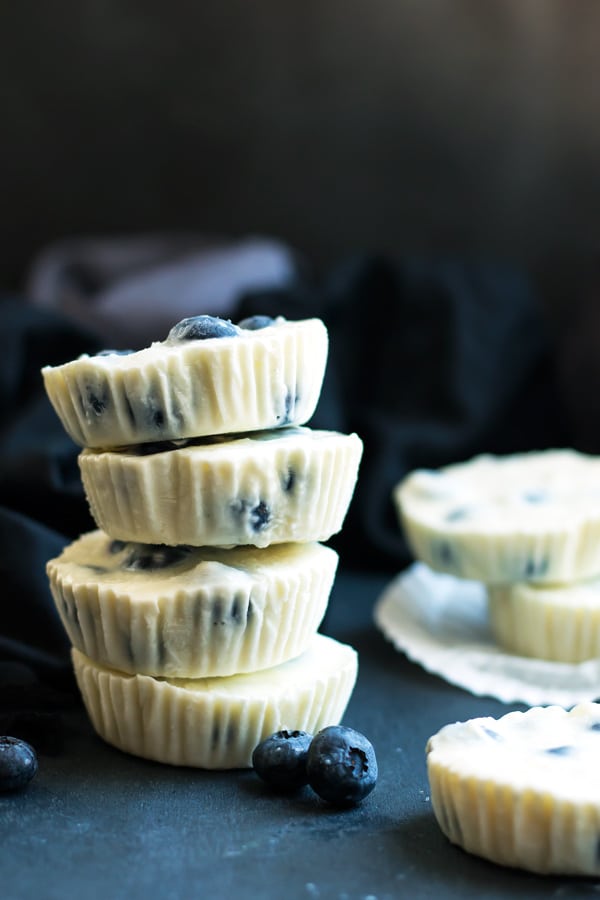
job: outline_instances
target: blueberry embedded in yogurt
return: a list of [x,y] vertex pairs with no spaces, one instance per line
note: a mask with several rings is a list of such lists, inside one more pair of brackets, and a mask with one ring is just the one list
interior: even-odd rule
[[261,330],[274,324],[275,323],[275,319],[269,316],[263,315],[252,315],[254,316],[247,317],[238,322],[238,327],[244,330]]
[[231,502],[229,506],[234,520],[240,533],[249,534],[257,534],[266,530],[272,522],[273,518],[273,513],[266,501],[260,500],[256,504],[253,501],[239,498]]
[[11,736],[0,736],[0,792],[7,792],[22,789],[28,784],[38,771],[38,764],[37,755],[32,746],[22,739]]
[[93,419],[102,416],[111,406],[110,392],[107,382],[98,377],[92,382],[86,383],[84,395],[81,398],[84,413]]
[[189,546],[182,545],[176,546],[139,544],[134,546],[133,550],[122,566],[127,569],[145,571],[166,568],[175,565],[188,557],[192,550]]
[[234,337],[239,335],[240,329],[229,320],[209,315],[201,315],[185,318],[172,327],[167,337],[167,342],[171,343],[192,340],[203,340],[213,338]]

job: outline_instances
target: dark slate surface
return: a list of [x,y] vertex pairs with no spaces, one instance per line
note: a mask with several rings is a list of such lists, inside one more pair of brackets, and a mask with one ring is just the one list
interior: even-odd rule
[[598,883],[584,879],[544,878],[496,866],[451,846],[439,831],[430,807],[424,752],[425,740],[447,722],[479,715],[502,715],[511,708],[489,699],[474,697],[428,674],[395,651],[371,624],[372,608],[388,578],[340,574],[322,630],[354,645],[360,653],[360,676],[344,721],[371,737],[377,752],[381,778],[374,792],[356,809],[340,812],[325,806],[308,790],[294,798],[269,794],[252,772],[207,772],[174,768],[134,758],[111,748],[95,736],[81,711],[72,714],[65,747],[57,756],[40,756],[40,771],[26,791],[0,797],[0,865],[2,898],[98,898],[228,898],[374,900],[397,898],[472,898],[588,896],[597,893]]

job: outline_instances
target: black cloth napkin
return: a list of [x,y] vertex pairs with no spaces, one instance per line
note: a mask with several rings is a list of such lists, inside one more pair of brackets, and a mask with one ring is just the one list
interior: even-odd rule
[[66,713],[78,702],[69,657],[69,644],[52,601],[45,572],[46,561],[57,555],[71,538],[93,526],[82,492],[77,463],[77,449],[61,427],[44,393],[40,372],[42,365],[62,363],[84,352],[96,352],[100,347],[99,338],[59,316],[30,307],[23,298],[0,297],[0,609],[0,734],[8,734],[29,741],[40,754],[60,753],[68,730]]
[[[357,432],[364,441],[364,455],[356,491],[343,531],[331,541],[346,568],[397,572],[411,561],[391,501],[392,488],[412,467],[435,467],[485,451],[501,453],[569,444],[555,385],[553,353],[531,283],[523,273],[503,266],[442,261],[397,261],[365,255],[339,264],[318,281],[299,276],[287,286],[244,293],[231,313],[234,320],[257,312],[294,318],[320,316],[330,332],[330,357],[321,399],[311,426]],[[0,642],[0,663],[9,667],[0,680],[0,719],[11,711],[1,704],[8,684],[21,679],[23,665],[40,684],[68,691],[73,689],[67,641],[53,605],[44,566],[68,541],[95,527],[86,505],[77,464],[78,448],[66,436],[45,395],[39,369],[102,349],[106,340],[68,316],[29,304],[26,298],[3,297],[0,301],[0,564],[2,576]],[[35,690],[28,693],[32,713],[36,711]],[[39,707],[47,704],[42,690]]]

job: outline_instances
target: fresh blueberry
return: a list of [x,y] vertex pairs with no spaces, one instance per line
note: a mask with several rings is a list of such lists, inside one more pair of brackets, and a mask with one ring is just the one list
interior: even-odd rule
[[37,756],[32,746],[22,739],[10,736],[0,736],[0,791],[5,792],[21,789],[26,786],[35,775],[38,769]]
[[294,791],[307,784],[308,779],[306,768],[307,757],[312,736],[306,732],[298,730],[281,730],[268,737],[256,746],[252,755],[253,768],[259,777],[272,788],[283,791]]
[[273,325],[275,320],[272,317],[264,315],[253,315],[242,320],[238,323],[238,327],[245,330],[259,330]]
[[308,782],[312,788],[322,799],[338,806],[350,806],[358,804],[375,788],[378,775],[378,768],[374,748],[366,737],[353,729],[342,726],[328,726],[317,733],[313,739],[308,752],[307,767]]
[[238,329],[231,321],[208,315],[201,315],[183,319],[171,328],[167,338],[168,341],[200,340],[212,338],[235,336],[239,333]]

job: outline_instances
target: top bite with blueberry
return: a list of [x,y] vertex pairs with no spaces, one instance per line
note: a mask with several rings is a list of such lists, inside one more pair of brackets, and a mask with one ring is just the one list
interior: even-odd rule
[[139,351],[111,350],[42,369],[46,392],[67,433],[81,447],[106,448],[211,435],[256,431],[306,423],[313,414],[320,395],[328,355],[328,333],[320,319],[291,320],[256,315],[235,323],[222,318],[202,315],[184,319],[173,326],[165,339]]

